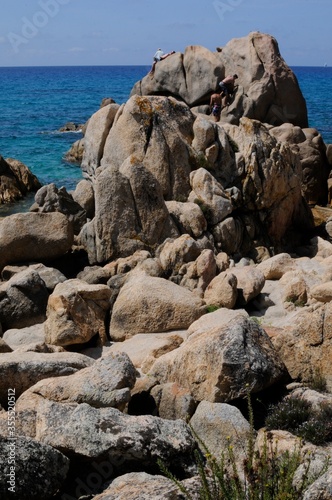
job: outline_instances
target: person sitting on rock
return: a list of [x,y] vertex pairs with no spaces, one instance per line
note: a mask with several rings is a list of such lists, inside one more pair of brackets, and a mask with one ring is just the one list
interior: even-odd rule
[[164,53],[159,47],[153,58],[153,63],[150,72],[151,76],[154,73],[156,64],[160,61],[165,59],[171,55],[175,53],[175,51],[172,51],[168,53],[164,54]]
[[222,108],[221,95],[218,93],[214,93],[211,95],[210,102],[210,106],[211,114],[213,115],[214,119],[216,122],[220,120],[221,108]]
[[224,78],[219,84],[220,88],[221,88],[222,104],[225,105],[229,105],[230,101],[229,97],[234,93],[235,87],[235,80],[238,79],[238,74],[233,74],[235,75],[229,75]]

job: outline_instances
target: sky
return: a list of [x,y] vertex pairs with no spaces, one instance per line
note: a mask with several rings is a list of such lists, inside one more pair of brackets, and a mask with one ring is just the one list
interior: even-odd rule
[[101,65],[149,65],[156,50],[160,47],[166,52],[173,50],[183,52],[188,45],[201,45],[213,51],[233,38],[244,37],[254,30],[270,34],[277,39],[281,55],[289,66],[332,66],[332,0],[119,0],[1,0],[0,31],[0,66],[52,66]]

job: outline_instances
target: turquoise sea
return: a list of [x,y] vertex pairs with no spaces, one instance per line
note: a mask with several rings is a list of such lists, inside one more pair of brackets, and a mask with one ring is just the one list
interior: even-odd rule
[[[0,68],[0,154],[5,158],[10,157],[18,159],[27,165],[43,184],[55,182],[58,187],[64,186],[69,190],[74,188],[81,176],[80,167],[68,163],[63,159],[71,144],[80,137],[80,133],[59,133],[59,128],[69,121],[82,124],[98,109],[103,98],[112,97],[116,102],[121,103],[126,101],[134,84],[148,73],[150,66],[85,66],[81,67],[28,67]],[[307,103],[310,126],[317,128],[321,133],[326,143],[332,143],[332,103],[330,99],[332,92],[332,67],[291,67],[297,77]]]

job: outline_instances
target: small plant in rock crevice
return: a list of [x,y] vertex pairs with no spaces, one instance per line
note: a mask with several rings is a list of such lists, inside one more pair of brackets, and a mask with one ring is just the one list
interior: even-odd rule
[[299,397],[289,397],[275,405],[270,407],[268,415],[266,419],[265,424],[268,430],[279,429],[288,431],[299,437],[316,445],[323,445],[332,441],[332,405],[327,403],[320,403],[318,407],[314,407],[311,403]]

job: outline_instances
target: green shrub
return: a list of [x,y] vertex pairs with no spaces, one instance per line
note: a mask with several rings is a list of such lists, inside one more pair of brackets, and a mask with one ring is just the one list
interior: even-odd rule
[[293,433],[296,429],[310,418],[311,406],[308,402],[300,398],[294,398],[296,397],[286,399],[276,405],[269,408],[269,413],[265,421],[265,424],[268,430],[277,429],[286,430]]
[[288,398],[269,409],[269,414],[264,422],[268,430],[279,429],[288,431],[316,445],[322,445],[328,442],[332,441],[332,405],[325,403],[321,403],[318,408],[314,408],[310,403],[302,399],[293,397],[295,398]]

